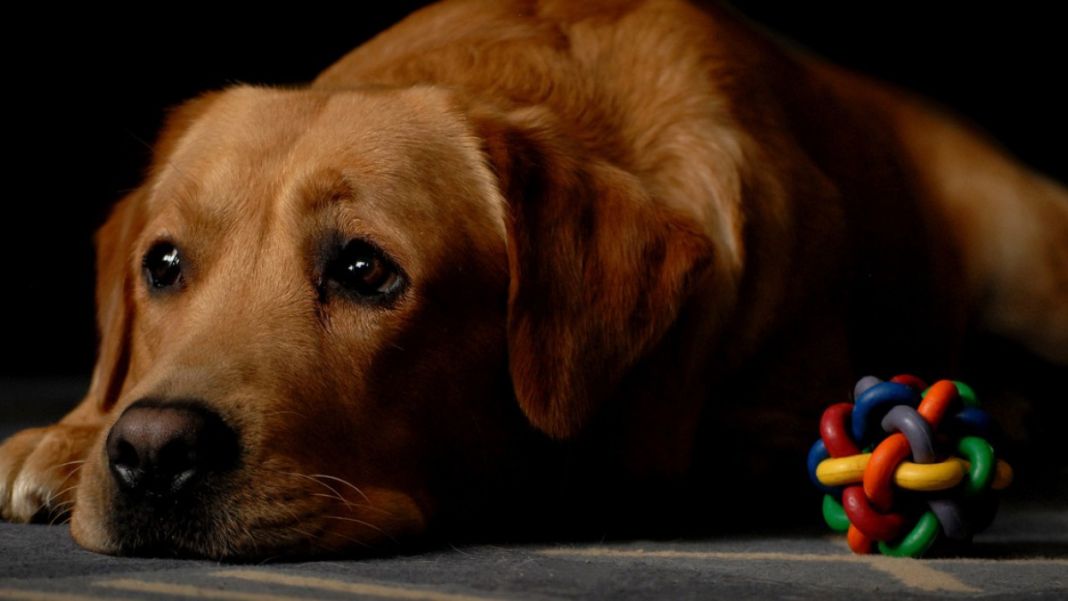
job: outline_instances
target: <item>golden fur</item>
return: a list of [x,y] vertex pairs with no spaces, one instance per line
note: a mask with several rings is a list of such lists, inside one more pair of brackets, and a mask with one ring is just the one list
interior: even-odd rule
[[[501,473],[522,481],[520,467],[551,438],[573,441],[626,478],[670,480],[689,471],[705,424],[721,411],[765,424],[772,444],[794,448],[815,430],[802,422],[864,373],[914,370],[935,376],[955,367],[961,337],[974,326],[1010,337],[1057,364],[1068,364],[1068,193],[1010,159],[978,134],[915,98],[774,45],[725,10],[676,1],[452,0],[420,11],[339,60],[304,90],[237,86],[190,101],[169,118],[144,184],[120,202],[97,238],[100,354],[86,400],[57,425],[21,432],[0,446],[0,513],[15,522],[70,509],[72,535],[84,547],[107,553],[143,553],[145,537],[121,525],[103,446],[109,429],[125,408],[139,399],[201,399],[240,433],[241,465],[182,519],[155,527],[153,542],[177,552],[223,558],[350,550],[419,532],[462,504],[490,495]],[[316,249],[330,232],[373,240],[405,268],[412,285],[394,307],[378,310],[321,298],[314,292]],[[141,256],[159,239],[177,240],[184,252],[185,288],[167,297],[150,297],[141,277]]]

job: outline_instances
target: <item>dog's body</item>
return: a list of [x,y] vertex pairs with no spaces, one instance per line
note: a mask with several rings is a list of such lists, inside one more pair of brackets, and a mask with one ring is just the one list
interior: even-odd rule
[[239,87],[202,97],[175,111],[157,145],[154,165],[144,185],[122,201],[98,237],[101,353],[87,398],[58,425],[20,433],[0,447],[0,511],[18,522],[72,507],[72,533],[87,548],[114,553],[176,552],[222,557],[347,550],[424,530],[429,522],[494,499],[498,477],[534,481],[522,468],[562,469],[530,454],[564,444],[605,479],[665,483],[688,472],[718,423],[797,452],[814,433],[813,416],[865,372],[952,373],[964,333],[977,326],[1011,338],[1056,364],[1068,364],[1068,192],[1011,161],[978,135],[913,98],[774,46],[723,10],[673,2],[457,1],[426,8],[340,60],[303,91]]

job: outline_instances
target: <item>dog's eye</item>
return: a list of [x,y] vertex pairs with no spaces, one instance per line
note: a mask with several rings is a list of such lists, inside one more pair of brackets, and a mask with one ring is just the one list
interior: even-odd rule
[[181,281],[181,256],[177,247],[168,242],[156,242],[145,255],[142,262],[146,280],[151,288],[158,290],[174,286]]
[[338,286],[346,292],[362,300],[383,301],[391,300],[403,287],[404,279],[397,267],[376,247],[362,240],[351,240],[326,264],[325,275],[326,279]]

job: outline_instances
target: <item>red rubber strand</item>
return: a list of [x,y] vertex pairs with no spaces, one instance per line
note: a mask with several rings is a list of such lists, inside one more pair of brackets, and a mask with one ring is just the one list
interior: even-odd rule
[[903,529],[905,524],[905,519],[903,515],[896,513],[881,513],[873,508],[866,497],[862,485],[853,485],[845,488],[842,495],[842,503],[851,524],[869,538],[881,541],[890,541],[896,539]]
[[853,407],[853,403],[837,403],[827,408],[822,415],[820,423],[820,435],[831,457],[836,458],[858,454],[860,451],[850,436],[848,426]]
[[890,381],[896,383],[908,386],[919,392],[921,392],[927,388],[926,383],[921,379],[915,376],[908,374],[902,374],[891,378]]

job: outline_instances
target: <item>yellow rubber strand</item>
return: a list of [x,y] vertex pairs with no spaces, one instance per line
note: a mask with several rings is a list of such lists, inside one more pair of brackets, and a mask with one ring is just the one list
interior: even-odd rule
[[[894,484],[903,489],[923,492],[945,490],[958,485],[968,472],[969,463],[961,458],[953,457],[939,463],[927,464],[919,464],[905,461],[900,464],[894,474]],[[816,475],[821,483],[828,486],[840,486],[862,482],[864,472],[871,457],[870,453],[827,459],[818,464]],[[1005,488],[1011,483],[1013,476],[1012,467],[998,459],[992,488],[999,490]]]

